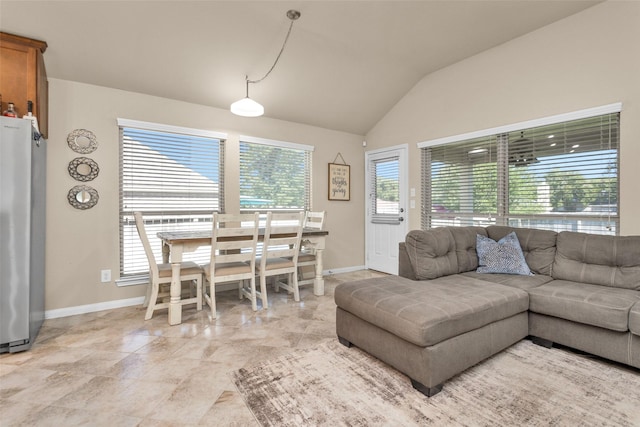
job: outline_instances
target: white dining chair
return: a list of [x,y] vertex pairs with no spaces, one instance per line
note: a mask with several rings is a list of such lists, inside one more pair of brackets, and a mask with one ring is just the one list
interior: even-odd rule
[[[215,288],[218,283],[239,282],[239,295],[241,300],[245,295],[251,302],[253,311],[257,311],[257,295],[255,281],[256,250],[259,232],[259,214],[224,214],[214,213],[211,243],[211,256],[209,264],[203,266],[206,279],[204,290],[204,296],[206,303],[210,306],[213,318],[217,317]],[[210,287],[207,293],[207,282]]]
[[267,215],[262,252],[256,264],[256,273],[260,279],[260,294],[263,308],[268,308],[267,289],[267,277],[287,275],[287,283],[276,279],[275,288],[281,287],[293,293],[295,301],[300,301],[299,294],[297,264],[302,232],[304,224],[304,212],[296,213],[275,213],[269,212]]
[[[298,258],[298,286],[313,284],[315,279],[315,271],[317,263],[316,250],[315,245],[310,241],[303,238],[301,242],[301,249]],[[304,228],[306,230],[323,230],[326,215],[325,211],[314,212],[312,211],[307,211],[305,215]],[[305,278],[305,274],[307,270],[311,270],[311,278]]]
[[[144,304],[147,308],[145,315],[145,320],[151,319],[155,310],[169,308],[170,294],[168,289],[172,279],[172,267],[170,263],[164,263],[158,264],[151,248],[144,224],[144,220],[141,212],[135,212],[134,215],[137,231],[144,248],[149,265],[149,283]],[[202,310],[202,295],[203,271],[201,267],[193,262],[187,261],[180,264],[180,278],[181,284],[195,285],[196,289],[196,296],[188,298],[181,299],[180,305],[195,304],[198,311]]]

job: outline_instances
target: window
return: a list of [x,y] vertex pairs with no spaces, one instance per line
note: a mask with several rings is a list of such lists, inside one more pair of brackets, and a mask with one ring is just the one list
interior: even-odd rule
[[304,145],[268,140],[244,136],[240,136],[240,207],[242,212],[289,211],[297,211],[310,210],[311,192],[311,154],[314,147]]
[[399,203],[400,197],[399,191],[400,187],[400,163],[399,156],[395,155],[390,157],[374,159],[369,163],[368,172],[370,174],[371,190],[372,193],[370,198],[371,208],[371,221],[374,223],[387,223],[396,224],[400,222],[400,207]]
[[[211,228],[212,213],[224,211],[223,154],[223,140],[225,134],[119,119],[121,152],[120,161],[120,277],[147,274],[148,263],[136,230],[133,212],[142,211],[149,239],[158,261],[162,259],[160,240],[156,236],[157,232],[165,230],[207,230]],[[209,262],[209,248],[203,248],[193,253],[185,254],[185,259],[203,263]]]
[[375,192],[376,196],[373,201],[373,215],[399,215],[399,161],[396,157],[390,159],[385,159],[374,162],[373,174],[372,178],[375,183]]
[[554,121],[533,127],[514,127],[470,138],[464,138],[444,144],[435,142],[418,144],[422,149],[422,228],[429,228],[448,225],[473,225],[484,226],[493,224],[561,231],[565,230],[614,235],[618,233],[618,178],[619,106],[617,111],[598,115],[583,114],[587,117],[566,121]]

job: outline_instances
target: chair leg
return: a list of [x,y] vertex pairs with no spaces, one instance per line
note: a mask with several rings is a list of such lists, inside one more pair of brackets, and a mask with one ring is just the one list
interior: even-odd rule
[[245,285],[245,280],[242,280],[238,282],[238,288],[239,300],[243,300],[243,289]]
[[197,279],[196,282],[196,289],[197,307],[197,311],[201,311],[203,307],[203,279],[201,274]]
[[150,282],[147,287],[145,298],[145,299],[143,303],[143,308],[149,307],[148,306],[150,301],[152,289],[152,285]]
[[215,284],[214,282],[210,282],[209,291],[209,303],[211,310],[212,316],[214,319],[217,318],[217,308],[216,301],[215,288]]
[[[251,293],[250,291],[251,297],[252,308],[253,312],[258,310],[257,305],[257,298],[256,289],[255,276],[250,279],[250,281]],[[261,283],[261,287],[262,289],[262,285]]]
[[159,285],[156,283],[151,283],[149,286],[151,287],[151,291],[146,312],[145,316],[145,320],[148,320],[152,318],[155,307],[157,301],[159,289]]
[[300,300],[298,281],[298,276],[297,271],[295,271],[289,274],[289,280],[293,289],[294,297],[294,301],[299,302]]
[[260,276],[260,290],[263,308],[263,309],[267,309],[268,307],[267,291],[266,276],[262,274]]

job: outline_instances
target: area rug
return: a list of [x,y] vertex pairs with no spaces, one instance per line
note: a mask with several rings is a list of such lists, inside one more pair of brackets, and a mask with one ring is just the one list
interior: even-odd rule
[[259,423],[264,426],[558,426],[640,426],[640,371],[562,349],[547,349],[524,340],[446,382],[443,391],[431,398],[426,397],[412,388],[407,377],[358,349],[344,347],[334,339],[309,349],[297,350],[287,355],[235,371],[231,375],[238,390]]

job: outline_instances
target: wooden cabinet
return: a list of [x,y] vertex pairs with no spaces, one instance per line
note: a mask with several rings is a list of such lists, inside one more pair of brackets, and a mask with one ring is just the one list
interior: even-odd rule
[[27,113],[27,101],[33,101],[33,114],[37,117],[40,131],[46,139],[48,132],[48,84],[43,56],[47,46],[46,42],[0,32],[0,94],[2,98],[2,104],[0,112],[6,110],[8,102],[14,102],[19,118]]

